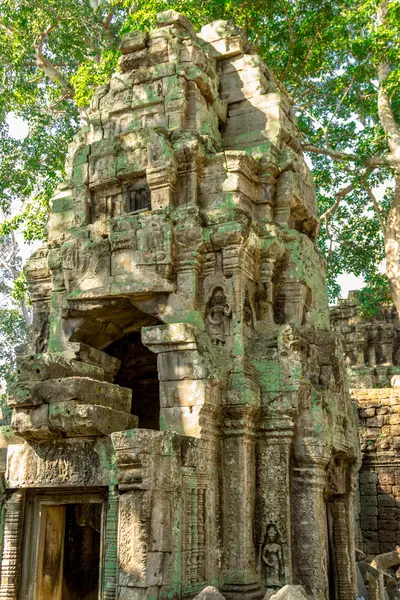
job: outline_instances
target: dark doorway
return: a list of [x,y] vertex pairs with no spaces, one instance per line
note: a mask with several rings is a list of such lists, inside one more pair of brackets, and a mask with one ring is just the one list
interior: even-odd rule
[[111,356],[118,358],[122,363],[119,371],[114,380],[115,384],[132,389],[132,408],[131,412],[139,417],[139,428],[159,430],[160,407],[159,384],[157,366],[157,355],[151,352],[141,341],[141,331],[136,331],[125,336],[109,345],[105,351]]
[[98,600],[100,552],[101,504],[85,504],[67,504],[65,518],[64,556],[63,565],[63,577],[62,600]]
[[101,521],[102,511],[102,504],[98,503],[70,503],[72,504],[42,505],[40,509],[40,525],[35,600],[97,600],[99,592]]

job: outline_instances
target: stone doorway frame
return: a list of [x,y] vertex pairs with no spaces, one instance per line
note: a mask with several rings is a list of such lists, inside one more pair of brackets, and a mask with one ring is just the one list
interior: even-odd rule
[[106,564],[106,550],[109,543],[108,526],[109,516],[112,511],[111,502],[111,494],[108,499],[107,488],[93,488],[89,490],[83,488],[71,489],[54,489],[49,488],[40,490],[34,489],[26,491],[25,516],[22,537],[21,560],[21,582],[19,598],[25,600],[36,600],[37,574],[39,554],[41,522],[40,513],[42,506],[59,506],[69,504],[102,504],[100,543],[99,586],[99,600],[108,597],[105,591]]

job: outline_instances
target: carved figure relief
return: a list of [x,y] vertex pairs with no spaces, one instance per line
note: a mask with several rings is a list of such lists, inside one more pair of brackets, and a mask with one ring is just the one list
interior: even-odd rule
[[264,545],[262,553],[262,560],[265,566],[265,584],[267,588],[279,588],[283,585],[284,573],[283,554],[279,531],[274,523],[270,523],[267,528]]
[[224,346],[230,333],[230,321],[232,317],[231,310],[229,306],[224,292],[221,287],[215,288],[207,305],[206,314],[206,324],[207,330],[211,338],[213,344],[217,345]]

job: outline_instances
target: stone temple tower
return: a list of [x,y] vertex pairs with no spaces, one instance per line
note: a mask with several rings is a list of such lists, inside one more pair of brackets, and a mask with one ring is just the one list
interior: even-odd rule
[[259,597],[288,583],[301,584],[315,600],[349,600],[355,593],[353,498],[359,459],[356,424],[346,387],[341,349],[329,327],[324,265],[315,247],[318,219],[312,178],[299,147],[300,134],[287,97],[276,86],[269,70],[230,22],[213,22],[197,33],[185,18],[171,10],[158,15],[155,32],[133,31],[123,39],[119,71],[95,93],[88,114],[88,125],[77,133],[67,159],[67,179],[53,198],[46,247],[34,253],[26,268],[35,315],[29,353],[19,357],[16,381],[9,392],[13,433],[3,432],[3,472],[1,600],[147,600],[192,598],[207,585],[215,585],[227,599]]

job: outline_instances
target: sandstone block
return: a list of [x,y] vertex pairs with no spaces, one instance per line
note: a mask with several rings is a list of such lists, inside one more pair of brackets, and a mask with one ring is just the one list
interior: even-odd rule
[[388,507],[384,506],[380,506],[379,509],[379,517],[383,519],[397,519],[398,517],[398,508]]
[[157,27],[164,27],[168,25],[177,26],[181,30],[186,31],[190,38],[196,39],[196,32],[192,24],[181,14],[173,10],[168,10],[157,13],[156,19]]
[[201,355],[198,351],[190,350],[184,350],[175,352],[165,352],[158,355],[157,365],[160,381],[168,381],[190,379],[198,380],[207,378],[208,370]]
[[394,544],[395,546],[397,538],[396,535],[396,531],[391,531],[379,530],[379,535],[378,535],[380,543],[381,542],[393,542],[393,546]]
[[207,385],[205,380],[183,380],[181,381],[166,381],[160,383],[160,404],[161,408],[168,408],[184,406],[200,406],[204,404],[206,400],[206,391]]
[[40,392],[43,399],[47,402],[63,402],[73,400],[80,404],[90,404],[104,406],[119,411],[130,413],[132,393],[130,389],[125,388],[106,382],[101,382],[88,378],[70,377],[59,380],[43,382]]
[[[359,412],[359,416],[362,418],[370,417],[374,417],[375,415],[375,408],[367,408],[365,409],[360,409]],[[378,412],[382,410],[383,409],[378,409],[378,410],[377,414],[381,415],[382,414],[386,414],[384,413]],[[384,410],[387,411],[387,409],[385,406]]]
[[374,495],[369,496],[365,495],[366,496],[361,496],[360,500],[362,506],[376,506],[378,502],[377,497],[378,496]]
[[70,342],[67,350],[60,353],[64,358],[81,362],[102,368],[104,372],[106,381],[111,381],[118,371],[121,365],[121,361],[114,357],[110,356],[104,352],[82,343]]
[[152,504],[151,513],[150,550],[153,551],[171,552],[173,547],[172,530],[173,529],[172,522],[172,494],[162,490],[154,490],[152,497]]
[[51,428],[49,417],[49,408],[47,404],[32,408],[15,408],[13,411],[11,424],[16,433],[25,439],[30,440],[48,440],[60,437],[59,433]]
[[383,530],[390,531],[396,531],[399,529],[399,525],[397,521],[393,520],[384,520],[380,518],[379,517],[378,522],[379,531]]
[[378,510],[377,506],[363,506],[362,509],[362,515],[367,516],[378,516]]
[[7,402],[8,406],[13,408],[20,406],[20,407],[25,406],[26,407],[39,405],[44,403],[40,393],[41,382],[35,381],[28,381],[15,384],[10,384],[8,388],[8,393]]
[[147,36],[147,32],[139,30],[136,30],[129,32],[123,36],[120,47],[121,52],[123,55],[145,48],[148,35]]
[[151,347],[152,352],[161,352],[174,351],[184,349],[192,350],[196,349],[195,329],[192,325],[185,323],[173,323],[175,324],[147,327],[142,328],[142,341],[146,346]]
[[394,474],[389,472],[378,472],[377,476],[379,484],[384,485],[393,485],[395,482],[394,478]]
[[75,376],[89,377],[100,380],[104,380],[104,372],[102,368],[97,366],[66,358],[55,353],[25,355],[17,357],[17,374],[19,382],[32,381],[42,381],[48,379],[56,379],[64,377]]
[[12,391],[9,396],[8,403],[10,407],[19,406],[31,406],[54,402],[61,402],[70,400],[74,400],[82,404],[90,404],[106,406],[125,412],[130,413],[132,393],[130,389],[120,387],[107,382],[103,382],[85,377],[67,377],[60,379],[53,379],[40,382],[24,382],[18,385],[13,386]]
[[241,33],[240,29],[231,21],[225,20],[216,20],[204,26],[201,30],[199,37],[205,41],[211,43],[220,39],[240,35]]
[[365,424],[367,427],[376,428],[380,428],[383,424],[383,417],[381,416],[375,416],[377,417],[370,418],[366,418],[365,420]]
[[190,406],[188,407],[184,407],[162,408],[160,415],[160,419],[161,429],[168,429],[180,434],[196,437],[200,436],[201,429],[200,424],[200,415],[202,408],[201,406]]
[[377,479],[377,474],[373,472],[369,471],[360,471],[359,476],[359,480],[361,484],[368,483],[376,483]]
[[372,495],[375,493],[376,493],[377,488],[375,483],[372,483],[368,484],[364,483],[360,485],[360,494],[363,495]]
[[369,517],[361,515],[360,522],[361,527],[363,530],[376,531],[378,530],[378,519],[375,517]]
[[86,404],[79,404],[73,401],[67,401],[65,402],[59,402],[48,405],[49,413],[49,421],[50,427],[61,432],[69,437],[82,436],[95,436],[108,435],[113,432],[136,428],[138,424],[138,417],[103,406],[97,406]]
[[370,531],[366,530],[364,531],[363,532],[363,539],[365,539],[371,542],[378,542],[378,532],[376,531]]
[[394,507],[396,506],[396,502],[394,497],[389,495],[384,494],[386,495],[378,495],[377,499],[378,503],[378,506],[383,507]]
[[148,552],[146,558],[146,584],[150,586],[161,586],[163,583],[163,564],[164,552]]
[[380,546],[378,541],[369,541],[364,544],[364,550],[367,555],[372,556],[378,554],[380,550]]

